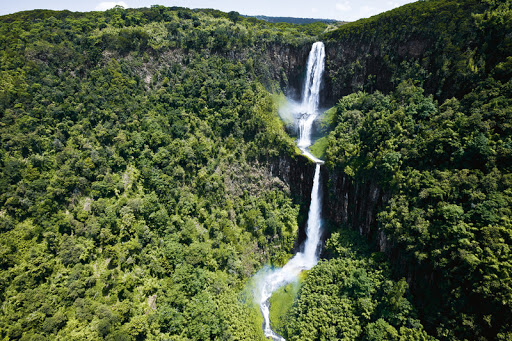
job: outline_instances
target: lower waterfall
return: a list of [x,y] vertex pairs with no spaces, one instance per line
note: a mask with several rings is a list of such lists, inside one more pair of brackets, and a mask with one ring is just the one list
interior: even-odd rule
[[304,250],[298,253],[283,267],[272,271],[264,278],[261,286],[260,307],[264,320],[263,330],[266,337],[270,337],[274,340],[285,340],[271,329],[269,316],[270,312],[270,305],[269,300],[273,292],[283,286],[297,279],[301,271],[311,269],[318,261],[318,255],[321,233],[321,198],[319,186],[320,178],[320,163],[317,162],[315,172],[313,186],[311,194],[311,202],[308,216],[307,227],[307,238],[304,245]]

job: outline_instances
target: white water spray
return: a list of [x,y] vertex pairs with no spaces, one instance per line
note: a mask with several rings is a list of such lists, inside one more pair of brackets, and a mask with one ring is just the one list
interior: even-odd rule
[[321,199],[319,187],[320,177],[320,165],[324,162],[314,157],[307,149],[311,144],[311,134],[313,122],[318,115],[319,93],[324,66],[325,50],[322,42],[315,42],[312,47],[307,64],[307,75],[300,112],[298,146],[306,156],[316,162],[316,166],[311,195],[311,201],[308,216],[306,232],[307,236],[303,251],[299,252],[282,268],[271,271],[264,277],[260,286],[259,299],[260,308],[264,319],[263,329],[265,336],[279,341],[285,340],[271,329],[269,315],[270,305],[269,300],[273,292],[283,286],[296,280],[301,271],[311,269],[318,261],[321,232]]

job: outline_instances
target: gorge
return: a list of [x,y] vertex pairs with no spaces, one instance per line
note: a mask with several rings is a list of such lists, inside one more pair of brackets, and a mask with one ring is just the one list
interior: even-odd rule
[[[79,13],[64,11],[35,10],[0,16],[0,340],[263,340],[266,335],[291,341],[324,339],[375,340],[510,340],[512,325],[511,253],[512,171],[512,24],[511,1],[423,0],[353,23],[272,23],[215,10],[157,6]],[[274,265],[255,305],[247,291],[256,273],[267,271],[266,263]],[[289,98],[298,102],[291,121],[281,121],[278,108]],[[323,115],[317,115],[317,107],[332,107]],[[300,285],[292,285],[301,268]]]
[[325,50],[322,42],[317,42],[313,45],[307,61],[307,71],[302,103],[297,114],[298,118],[299,134],[297,144],[305,155],[316,163],[310,206],[306,226],[306,238],[303,249],[299,252],[280,269],[274,269],[265,276],[258,285],[260,291],[258,296],[261,311],[264,318],[263,330],[266,337],[270,337],[274,340],[284,340],[271,329],[269,316],[270,312],[270,305],[269,300],[275,290],[293,281],[297,281],[301,271],[311,269],[318,261],[321,232],[321,218],[320,166],[323,162],[312,155],[307,149],[311,144],[311,134],[313,123],[318,114],[318,105],[324,66]]

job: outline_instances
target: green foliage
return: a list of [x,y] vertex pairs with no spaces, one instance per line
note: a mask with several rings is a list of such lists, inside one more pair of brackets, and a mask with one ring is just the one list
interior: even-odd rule
[[328,141],[327,137],[324,136],[315,141],[315,142],[309,149],[314,156],[320,159],[324,159],[325,157],[325,153],[327,146]]
[[[0,17],[0,338],[5,339],[98,339],[115,340],[170,339],[263,339],[259,312],[244,289],[248,279],[265,263],[282,264],[289,258],[297,235],[299,210],[285,183],[269,174],[267,162],[281,155],[294,155],[296,149],[278,117],[276,99],[268,93],[290,82],[284,70],[276,70],[268,50],[277,46],[300,50],[327,29],[324,23],[301,25],[267,22],[209,9],[195,10],[156,6],[140,9],[114,8],[105,12],[29,11]],[[385,232],[396,256],[395,274],[408,279],[416,294],[420,317],[427,329],[443,339],[510,339],[512,309],[511,266],[512,158],[511,1],[431,1],[417,2],[366,20],[348,24],[326,35],[329,45],[350,42],[378,44],[378,52],[353,53],[355,59],[329,71],[334,87],[362,90],[343,98],[328,114],[320,130],[331,133],[312,148],[318,157],[324,149],[327,165],[352,177],[356,183],[376,179],[390,199],[378,215],[378,228]],[[273,323],[289,340],[318,338],[429,340],[412,307],[405,280],[394,281],[380,254],[370,254],[353,236],[334,234],[326,244],[329,258],[311,270],[291,308],[292,289],[274,297],[273,315],[288,311]],[[388,95],[372,91],[383,84],[393,89]],[[371,70],[370,65],[385,65],[381,70]],[[380,62],[365,62],[374,55]],[[433,98],[448,98],[440,104]]]
[[[378,228],[384,231],[403,263],[394,270],[401,276],[412,277],[420,310],[428,324],[442,338],[471,338],[476,335],[483,339],[495,339],[510,329],[512,312],[510,278],[506,269],[510,268],[510,215],[512,211],[510,151],[507,147],[512,137],[512,131],[506,122],[511,119],[511,80],[505,83],[489,78],[462,100],[450,99],[439,105],[410,82],[402,82],[392,94],[386,96],[378,92],[371,94],[361,92],[344,97],[336,107],[336,127],[329,137],[326,163],[351,177],[356,182],[364,182],[370,179],[376,180],[389,195],[390,199],[378,215]],[[381,322],[373,327],[391,335],[390,329]]]
[[302,279],[305,275],[301,274],[301,279],[298,280],[280,288],[274,292],[269,300],[270,304],[270,318],[272,330],[276,331],[279,335],[285,332],[281,327],[285,325],[283,319],[290,310],[299,291],[301,284]]
[[[434,1],[414,3],[369,19],[344,26],[329,36],[338,41],[354,39],[365,40],[362,36],[378,35],[384,50],[397,47],[397,41],[410,42],[411,50],[400,53],[385,52],[384,63],[390,71],[380,70],[382,74],[397,85],[390,94],[359,92],[342,98],[336,107],[336,127],[329,137],[326,159],[329,166],[345,173],[358,183],[376,179],[390,199],[380,211],[375,228],[385,232],[391,247],[389,251],[395,261],[395,273],[409,278],[414,290],[416,303],[427,329],[443,339],[507,339],[512,325],[512,293],[508,270],[511,266],[510,250],[511,176],[512,168],[510,148],[512,133],[510,128],[512,88],[511,75],[506,69],[512,55],[510,39],[511,1]],[[371,328],[377,337],[393,338],[393,330],[380,321]],[[418,60],[413,56],[414,46],[421,48],[421,40],[429,47]],[[423,88],[438,98],[448,98],[439,104],[430,97],[423,94]],[[413,15],[412,11],[422,12],[421,16]]]
[[387,264],[379,261],[377,255],[370,253],[368,247],[357,233],[346,229],[341,229],[340,232],[333,233],[330,239],[326,241],[326,251],[333,258],[322,261],[310,271],[301,286],[298,297],[285,317],[280,319],[280,327],[285,337],[291,340],[317,339],[372,340],[434,340],[426,334],[417,318],[408,298],[408,286],[404,279],[397,282],[389,280],[390,274]]
[[286,135],[271,96],[263,85],[270,86],[277,81],[268,72],[271,62],[261,57],[267,44],[282,43],[296,46],[311,42],[307,27],[264,23],[217,11],[154,6],[140,10],[117,8],[103,12],[83,13],[33,11],[0,17],[0,111],[0,302],[0,339],[101,339],[112,340],[173,339],[202,339],[257,340],[263,338],[259,313],[243,292],[245,283],[265,262],[281,263],[292,251],[297,232],[298,205],[291,198],[287,184],[269,174],[267,162],[280,155],[294,153],[293,140]]
[[431,1],[417,1],[369,18],[342,25],[336,30],[325,33],[321,38],[327,42],[327,47],[338,51],[329,62],[328,67],[329,79],[335,95],[339,97],[358,91],[372,92],[379,90],[388,93],[404,80],[413,79],[429,93],[442,100],[455,96],[459,98],[472,91],[491,70],[497,75],[510,76],[505,70],[510,42],[510,1],[452,0],[433,0]]

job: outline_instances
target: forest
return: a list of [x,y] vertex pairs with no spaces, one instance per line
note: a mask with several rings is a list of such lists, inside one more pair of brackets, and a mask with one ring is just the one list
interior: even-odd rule
[[[333,28],[327,23],[275,23],[216,10],[157,6],[138,9],[115,8],[102,12],[80,12],[36,10],[0,16],[0,340],[264,340],[261,313],[252,298],[253,276],[265,266],[281,266],[297,251],[309,198],[298,192],[295,178],[281,176],[275,169],[303,159],[277,112],[284,95],[300,91],[307,53],[314,41],[325,40],[328,51],[326,102],[334,104],[317,128],[324,135],[311,150],[325,159],[328,173],[344,176],[359,187],[375,181],[386,197],[375,213],[375,223],[370,234],[361,236],[355,223],[340,224],[325,219],[326,234],[320,263],[270,299],[273,328],[290,340],[512,340],[512,30],[512,1],[465,0],[463,6],[454,1],[419,1],[371,18]],[[363,63],[371,56],[356,54],[354,63],[343,65],[345,42],[366,40],[386,50],[385,72],[372,74],[376,66]],[[428,56],[398,53],[397,45],[426,36]],[[339,200],[325,176],[325,201]],[[345,82],[347,71],[360,81],[355,88]],[[379,250],[380,233],[385,234],[388,247]]]
[[311,39],[307,32],[318,27],[280,28],[240,18],[221,13],[156,7],[146,10],[125,10],[118,8],[103,13],[25,12],[2,18],[2,67],[1,229],[0,338],[9,340],[70,339],[252,339],[262,338],[258,310],[252,308],[243,290],[248,278],[266,262],[281,263],[292,249],[297,229],[298,204],[290,196],[288,185],[269,175],[264,162],[281,153],[295,154],[292,140],[283,130],[271,95],[262,84],[271,87],[273,80],[265,78],[266,67],[249,57],[239,60],[224,56],[226,50],[245,49],[256,57],[264,45],[282,39],[283,29],[290,44]]
[[[512,290],[511,263],[512,227],[510,219],[512,204],[512,83],[511,79],[512,45],[512,10],[510,1],[469,1],[474,4],[472,16],[457,17],[464,14],[459,4],[453,4],[454,9],[448,12],[449,2],[442,2],[442,8],[459,22],[465,21],[466,25],[458,27],[450,38],[450,52],[446,52],[447,45],[437,45],[437,58],[445,60],[443,83],[449,81],[454,97],[446,96],[440,82],[436,90],[427,86],[437,68],[435,63],[411,59],[400,62],[417,66],[409,69],[408,75],[390,91],[358,91],[342,97],[324,119],[323,126],[331,132],[318,145],[319,152],[324,153],[329,167],[361,185],[377,182],[388,199],[376,212],[376,224],[367,236],[375,244],[384,243],[389,245],[382,250],[391,261],[395,276],[406,278],[414,294],[414,303],[427,330],[440,339],[485,340],[512,340]],[[428,1],[408,5],[365,21],[345,25],[330,34],[339,39],[344,36],[382,32],[412,11],[424,7],[427,18],[435,12],[437,1]],[[444,43],[448,42],[442,21],[430,20],[420,34],[433,37],[436,31]],[[404,36],[408,29],[403,27],[394,34]],[[388,59],[399,62],[399,55]],[[465,44],[470,36],[473,46]],[[382,231],[387,238],[383,241],[380,235]]]

